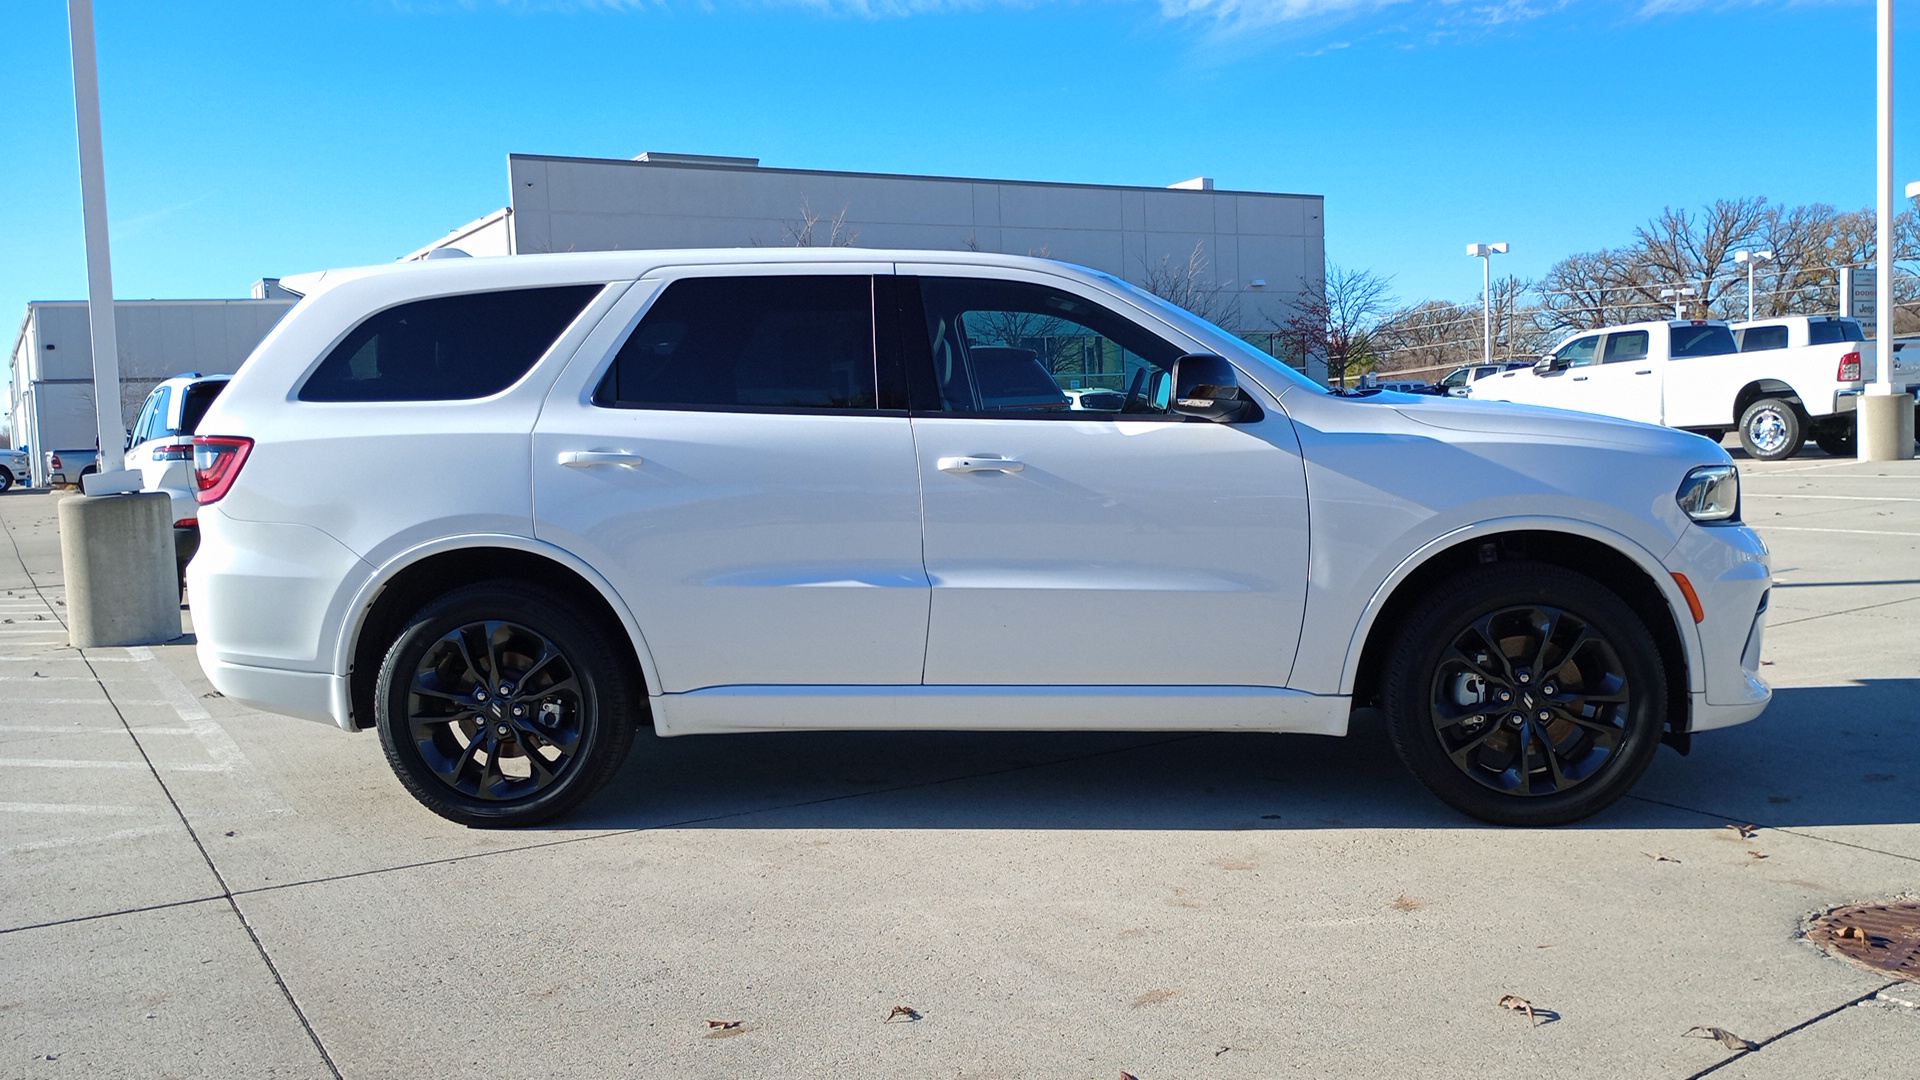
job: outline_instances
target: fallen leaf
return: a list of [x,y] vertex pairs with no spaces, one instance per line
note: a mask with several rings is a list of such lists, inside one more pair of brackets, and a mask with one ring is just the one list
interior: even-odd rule
[[1422,902],[1414,898],[1401,894],[1388,905],[1394,909],[1402,911],[1411,911],[1416,910],[1424,906]]
[[1732,824],[1725,825],[1724,828],[1734,830],[1741,839],[1748,839],[1753,838],[1756,834],[1758,829],[1757,825],[1749,823],[1744,825]]
[[217,691],[212,691],[201,695],[202,698],[210,699],[217,698],[224,698],[224,693]]
[[1860,927],[1849,925],[1840,928],[1836,935],[1839,939],[1871,943],[1871,936]]
[[1136,1076],[1122,1069],[1119,1074],[1121,1080],[1138,1080],[1140,1079]]
[[1515,995],[1508,994],[1501,997],[1497,1003],[1501,1007],[1526,1014],[1533,1025],[1537,1026],[1544,1020],[1558,1020],[1559,1016],[1558,1012],[1536,1006],[1528,1000]]
[[922,1018],[922,1014],[911,1006],[903,1005],[894,1005],[882,1023],[892,1022],[897,1018],[904,1017],[906,1022],[913,1022]]
[[1643,852],[1643,854],[1657,862],[1671,862],[1679,865],[1680,860],[1662,854],[1658,854],[1650,852]]
[[1705,1026],[1696,1026],[1683,1033],[1683,1037],[1692,1037],[1716,1040],[1729,1050],[1756,1051],[1757,1045],[1719,1027]]
[[740,1027],[744,1021],[736,1020],[723,1020],[707,1019],[706,1023],[709,1029],[719,1029],[728,1030]]
[[1769,857],[1766,853],[1756,850],[1749,850],[1747,853],[1755,859],[1765,859]]
[[1177,996],[1178,990],[1163,988],[1155,988],[1147,991],[1138,996],[1132,1003],[1132,1007],[1136,1008],[1146,1005],[1161,1003]]

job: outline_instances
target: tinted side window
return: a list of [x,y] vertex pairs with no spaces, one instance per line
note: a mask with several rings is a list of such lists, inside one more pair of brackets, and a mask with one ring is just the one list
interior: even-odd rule
[[1675,359],[1730,354],[1739,351],[1729,327],[1712,325],[1698,326],[1672,326],[1670,358]]
[[[919,280],[928,349],[916,367],[915,409],[1011,418],[1094,419],[1119,413],[1147,416],[1170,414],[1171,368],[1183,351],[1109,310],[1060,289],[1027,283],[963,278],[923,278]],[[931,358],[931,379],[926,379],[925,360]]]
[[433,298],[399,305],[369,317],[332,350],[300,389],[300,401],[430,401],[480,398],[502,391],[524,376],[602,287],[589,285],[502,291]]
[[1561,348],[1556,355],[1558,359],[1568,366],[1581,366],[1590,365],[1596,362],[1596,350],[1600,339],[1598,335],[1577,338]]
[[1738,350],[1745,352],[1762,351],[1789,347],[1789,329],[1786,325],[1750,326],[1739,333]]
[[1603,356],[1603,363],[1611,363],[1642,359],[1648,356],[1649,334],[1645,331],[1615,332],[1608,336]]
[[1809,333],[1810,343],[1815,345],[1864,341],[1864,333],[1858,323],[1850,319],[1817,320],[1809,322]]
[[152,392],[137,419],[133,429],[132,437],[135,444],[157,437],[164,425],[164,420],[171,391],[169,387],[161,386]]
[[622,347],[594,395],[596,405],[636,408],[871,410],[876,408],[872,278],[865,275],[688,278],[673,283],[657,298]]

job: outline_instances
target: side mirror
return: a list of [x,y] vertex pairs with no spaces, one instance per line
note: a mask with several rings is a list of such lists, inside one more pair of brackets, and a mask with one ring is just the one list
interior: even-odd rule
[[1533,374],[1538,375],[1545,375],[1560,369],[1554,356],[1544,356],[1533,365]]
[[1210,354],[1188,354],[1179,358],[1174,365],[1171,411],[1223,423],[1233,423],[1257,418],[1257,404],[1238,385],[1232,366],[1221,356]]

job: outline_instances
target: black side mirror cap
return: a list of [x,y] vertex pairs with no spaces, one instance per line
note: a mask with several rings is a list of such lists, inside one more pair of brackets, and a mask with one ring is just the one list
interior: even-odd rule
[[1261,415],[1257,404],[1237,383],[1237,378],[1231,364],[1222,357],[1214,354],[1187,354],[1176,360],[1173,371],[1173,393],[1169,408],[1177,414],[1194,416],[1220,423],[1233,423],[1254,420]]
[[1559,369],[1556,358],[1549,356],[1544,356],[1533,365],[1533,372],[1537,375],[1545,375]]

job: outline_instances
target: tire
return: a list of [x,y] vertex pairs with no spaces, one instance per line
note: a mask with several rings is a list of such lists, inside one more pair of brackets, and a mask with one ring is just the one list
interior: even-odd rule
[[600,622],[563,597],[527,582],[495,580],[460,588],[424,607],[405,624],[382,662],[376,685],[375,720],[388,761],[403,785],[424,806],[448,820],[479,827],[522,826],[549,820],[573,809],[611,778],[630,750],[640,709],[639,677]]
[[1739,435],[1742,446],[1749,456],[1757,460],[1770,461],[1790,458],[1801,449],[1806,437],[1808,424],[1796,405],[1788,400],[1769,397],[1756,400],[1743,411],[1739,424]]
[[1645,771],[1659,745],[1666,718],[1667,676],[1649,630],[1626,604],[1603,585],[1572,571],[1540,563],[1508,562],[1480,565],[1444,582],[1426,598],[1398,635],[1384,671],[1383,702],[1389,736],[1398,755],[1421,783],[1448,805],[1473,818],[1501,826],[1551,826],[1584,819],[1619,800]]
[[0,465],[0,493],[8,492],[14,484],[15,479],[10,469]]
[[1821,450],[1832,456],[1849,458],[1857,456],[1857,429],[1851,420],[1822,425],[1813,432],[1813,439]]

